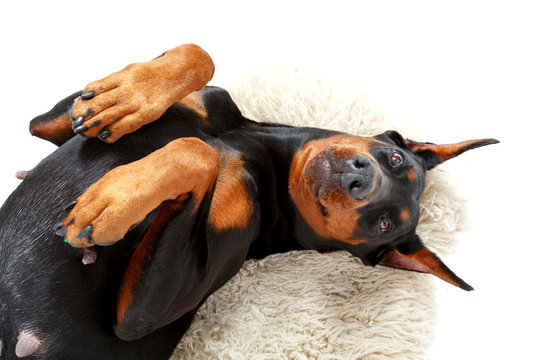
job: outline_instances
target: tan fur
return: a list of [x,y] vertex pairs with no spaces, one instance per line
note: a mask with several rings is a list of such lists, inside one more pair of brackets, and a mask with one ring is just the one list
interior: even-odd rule
[[208,116],[207,110],[202,99],[202,95],[200,91],[195,91],[179,101],[183,105],[188,107],[196,113],[204,122],[207,120]]
[[212,199],[209,215],[209,223],[215,231],[221,231],[245,227],[253,213],[254,207],[253,200],[250,196],[246,187],[246,175],[243,163],[242,156],[238,153],[229,153],[222,157],[222,164]]
[[151,225],[144,238],[131,257],[123,277],[122,283],[118,292],[117,299],[117,324],[121,323],[124,319],[125,313],[127,309],[132,303],[135,289],[144,271],[144,267],[160,239],[161,235],[169,220],[183,208],[184,204],[189,198],[189,194],[185,193],[173,200],[168,200],[162,203]]
[[[301,251],[273,255],[261,260],[248,260],[239,274],[208,298],[199,311],[172,358],[176,360],[217,359],[307,359],[417,360],[425,358],[426,347],[432,339],[437,310],[433,276],[382,267],[369,268],[345,251],[332,252],[322,254],[315,251]],[[395,129],[405,136],[418,139],[430,139],[432,134],[405,127],[415,126],[414,122],[407,124],[385,119],[384,113],[369,103],[363,90],[358,85],[324,79],[296,68],[289,70],[264,68],[245,80],[227,88],[244,115],[257,120],[277,122],[300,126],[324,127],[357,135],[381,133],[389,129]],[[418,232],[430,249],[439,254],[446,255],[453,249],[463,229],[464,211],[463,201],[448,182],[443,165],[427,173],[426,189],[421,199],[421,216]]]
[[[320,153],[330,148],[335,155],[342,157],[351,157],[357,155],[361,155],[372,158],[369,149],[371,145],[375,140],[371,138],[354,137],[341,135],[336,135],[329,138],[311,141],[294,155],[290,169],[289,180],[289,191],[293,201],[304,218],[315,232],[324,238],[333,238],[354,245],[367,241],[364,237],[356,238],[355,233],[360,215],[357,209],[369,203],[369,197],[361,201],[356,200],[345,194],[344,190],[340,187],[320,197],[312,192],[313,184],[321,180],[317,174],[310,174],[306,165]],[[326,208],[326,216],[321,213],[320,204]],[[374,190],[378,187],[378,180],[376,180]],[[379,172],[377,168],[377,179],[379,179]]]
[[29,129],[31,134],[40,138],[48,140],[57,144],[63,143],[68,140],[73,136],[72,123],[69,113],[65,113],[55,118],[51,118],[46,120],[32,120]]
[[[144,125],[156,120],[174,103],[183,99],[191,93],[202,89],[212,77],[214,72],[214,65],[208,54],[195,44],[185,44],[166,52],[161,56],[151,61],[143,63],[135,63],[100,80],[91,83],[86,86],[84,92],[95,91],[94,97],[89,100],[78,99],[73,106],[73,117],[84,116],[85,120],[83,124],[89,128],[83,135],[90,137],[97,137],[104,128],[108,129],[112,134],[105,140],[112,143],[125,134],[132,132]],[[193,98],[184,101],[184,105],[193,107],[194,111],[204,115],[204,111]]]
[[89,225],[93,226],[92,239],[97,243],[111,243],[122,239],[131,226],[141,221],[165,200],[175,199],[182,194],[191,193],[195,202],[200,202],[213,184],[219,172],[219,156],[217,151],[199,139],[193,138],[180,138],[138,161],[113,169],[91,186],[77,199],[77,203],[69,215],[62,223],[67,232],[67,239],[70,244],[81,246],[92,246],[88,239],[77,239],[79,232]]
[[400,213],[400,215],[399,216],[402,222],[407,222],[410,218],[410,210],[408,209],[403,209]]
[[415,181],[417,177],[416,170],[412,167],[408,170],[407,177],[408,179],[411,183]]
[[430,151],[434,153],[443,160],[448,160],[464,152],[468,148],[472,146],[478,147],[489,142],[494,139],[476,139],[472,140],[467,140],[463,141],[453,144],[433,144],[413,143],[409,142],[408,147],[413,151],[420,151],[418,150],[426,151]]

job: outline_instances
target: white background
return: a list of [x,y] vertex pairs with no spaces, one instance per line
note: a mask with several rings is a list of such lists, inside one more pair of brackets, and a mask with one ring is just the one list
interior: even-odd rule
[[430,135],[429,142],[450,142],[473,138],[494,137],[502,140],[500,144],[468,153],[446,164],[461,196],[467,198],[472,230],[460,236],[460,246],[446,262],[477,289],[467,293],[439,282],[440,319],[429,352],[430,359],[540,359],[536,345],[540,319],[538,307],[539,207],[538,175],[540,152],[536,144],[539,116],[540,68],[540,13],[533,2],[403,1],[299,3],[291,1],[247,2],[222,1],[202,4],[155,1],[93,1],[4,1],[0,7],[0,135],[0,203],[16,186],[15,171],[30,169],[55,147],[28,134],[28,122],[35,116],[49,110],[57,101],[95,80],[132,62],[148,60],[181,43],[194,42],[204,47],[214,59],[217,70],[212,84],[226,87],[249,71],[268,64],[282,63],[313,69],[332,79],[360,82],[394,121],[401,121]]

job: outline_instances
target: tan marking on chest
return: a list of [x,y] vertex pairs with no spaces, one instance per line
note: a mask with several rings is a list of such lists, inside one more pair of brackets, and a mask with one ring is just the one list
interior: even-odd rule
[[218,177],[210,208],[209,217],[209,224],[217,231],[221,231],[234,229],[245,228],[253,213],[254,207],[253,200],[249,193],[247,186],[246,172],[241,155],[237,153],[230,153],[226,154],[221,154],[222,158],[222,164]]

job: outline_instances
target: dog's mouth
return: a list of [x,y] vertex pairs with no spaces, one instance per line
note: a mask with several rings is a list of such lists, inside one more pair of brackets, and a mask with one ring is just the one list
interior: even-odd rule
[[327,150],[316,155],[311,159],[307,163],[304,170],[304,178],[307,186],[313,196],[320,200],[328,190],[329,184],[335,182],[331,180],[338,175],[331,160],[327,155]]
[[378,179],[376,166],[371,159],[363,155],[337,149],[333,149],[331,145],[325,150],[320,152],[307,161],[304,168],[304,177],[305,183],[311,194],[324,208],[331,207],[349,208],[359,206],[359,202],[365,200],[372,195],[375,190]]

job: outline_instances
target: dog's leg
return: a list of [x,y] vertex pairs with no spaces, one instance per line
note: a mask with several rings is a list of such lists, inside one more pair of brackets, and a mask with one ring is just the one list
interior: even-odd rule
[[[193,205],[187,193],[174,200],[168,200],[162,203],[148,231],[132,256],[123,278],[122,284],[118,292],[117,305],[117,319],[115,330],[118,336],[125,340],[135,340],[145,335],[159,327],[170,307],[174,307],[178,315],[175,319],[179,318],[196,306],[205,292],[194,294],[193,288],[200,288],[204,266],[204,262],[200,258],[199,251],[203,242],[198,236],[192,237],[191,233],[197,221],[197,209]],[[179,288],[190,288],[190,292],[183,295],[183,299],[174,303],[171,298],[176,298]],[[186,306],[186,298],[198,298],[198,302],[188,301]],[[160,274],[156,279],[155,273],[156,263]]]
[[136,340],[185,316],[191,311],[198,308],[208,296],[236,274],[247,257],[248,250],[258,232],[256,209],[251,205],[253,192],[248,179],[244,177],[241,165],[233,157],[221,162],[222,166],[213,192],[210,206],[205,205],[197,209],[186,195],[162,203],[147,234],[131,257],[118,293],[117,304],[117,321],[114,332],[123,340]]
[[177,199],[188,193],[192,201],[198,204],[212,188],[219,171],[220,162],[218,152],[198,138],[180,138],[140,160],[111,170],[78,197],[75,205],[57,233],[66,237],[68,243],[74,246],[110,245],[123,238],[130,228],[141,221],[164,201]]
[[31,120],[29,128],[31,134],[33,135],[49,141],[59,146],[71,138],[75,135],[72,128],[72,122],[70,116],[70,110],[75,100],[80,96],[82,92],[78,91],[69,96],[58,103],[50,110],[48,112],[38,116]]
[[97,137],[107,142],[113,142],[124,135],[134,131],[144,125],[156,120],[174,103],[183,99],[191,93],[203,88],[213,76],[214,68],[212,60],[204,50],[194,44],[185,44],[166,52],[161,56],[149,62],[132,64],[120,71],[87,85],[79,99],[73,104],[72,115],[74,126],[74,132],[89,137]]

